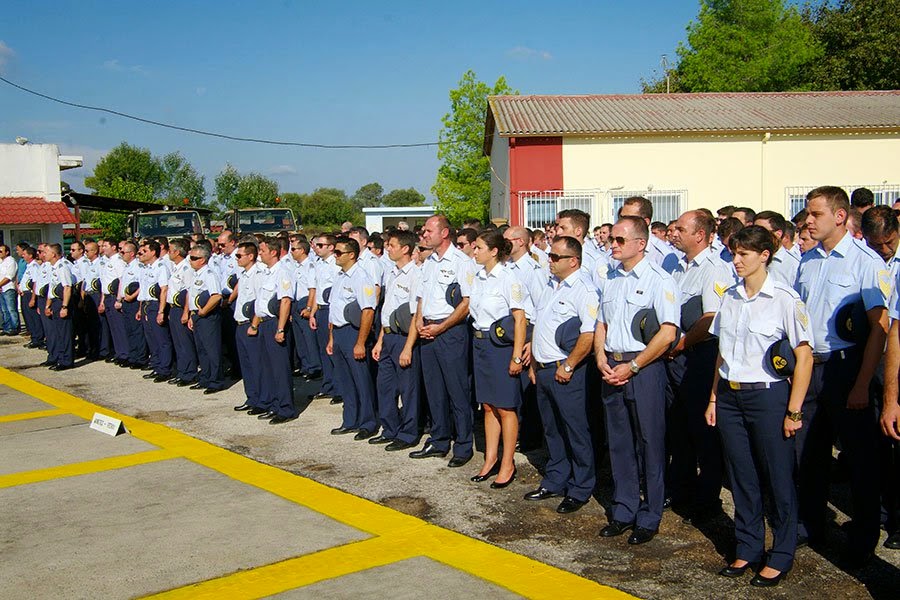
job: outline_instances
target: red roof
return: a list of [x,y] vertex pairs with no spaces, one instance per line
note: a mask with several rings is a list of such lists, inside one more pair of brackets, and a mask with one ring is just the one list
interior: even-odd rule
[[60,223],[74,223],[75,219],[69,210],[62,202],[50,201],[40,197],[0,197],[0,224],[37,224]]

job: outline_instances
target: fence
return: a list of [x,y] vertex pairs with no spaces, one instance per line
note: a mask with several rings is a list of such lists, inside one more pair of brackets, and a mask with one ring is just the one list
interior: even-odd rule
[[[850,195],[855,190],[861,187],[865,187],[871,190],[875,197],[875,205],[891,205],[900,198],[900,184],[880,184],[876,185],[866,184],[864,185],[844,185],[840,186]],[[793,186],[785,188],[785,195],[786,217],[791,218],[805,208],[806,204],[806,194],[817,186]]]
[[627,198],[633,196],[643,196],[650,200],[654,208],[653,221],[667,222],[678,218],[687,204],[687,190],[553,190],[551,191],[523,191],[518,193],[519,202],[524,225],[530,229],[541,228],[547,223],[554,222],[557,212],[567,209],[579,209],[591,215],[591,227],[607,222],[614,222],[619,210]]

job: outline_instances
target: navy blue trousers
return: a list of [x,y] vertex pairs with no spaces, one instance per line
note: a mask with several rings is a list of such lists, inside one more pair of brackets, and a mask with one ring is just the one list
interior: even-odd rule
[[115,297],[111,295],[106,295],[104,299],[105,312],[110,330],[114,352],[116,358],[125,361],[129,360],[129,345],[128,336],[126,332],[123,312],[115,309]]
[[[661,520],[664,505],[666,370],[664,364],[659,360],[646,366],[623,386],[612,386],[603,382],[602,393],[614,489],[611,516],[614,520],[656,531]],[[621,364],[609,357],[610,366]],[[644,495],[640,494],[644,480]]]
[[220,314],[217,310],[213,311],[203,318],[198,315],[193,315],[194,338],[199,364],[199,373],[198,384],[211,389],[221,389],[225,387],[221,363],[222,353]]
[[249,336],[247,334],[250,325],[250,321],[242,323],[236,323],[236,349],[241,369],[244,390],[247,404],[259,408],[263,407],[260,394],[260,377],[262,356],[260,351],[261,343],[259,335]]
[[[28,330],[31,335],[31,343],[36,344],[41,344],[45,343],[45,335],[42,321],[36,309],[27,307],[34,294],[29,291],[25,291],[22,297],[22,311]],[[36,298],[36,307],[43,309],[43,305],[39,303]]]
[[36,312],[44,334],[44,342],[49,348],[50,338],[52,334],[51,327],[50,318],[45,315],[45,310],[47,298],[46,297],[38,296],[36,302]]
[[74,327],[72,317],[67,315],[65,318],[60,317],[60,310],[63,305],[61,300],[57,299],[53,299],[51,303],[52,316],[51,320],[53,332],[53,350],[51,350],[49,360],[61,366],[72,366],[74,362]]
[[175,369],[177,378],[183,381],[194,382],[198,377],[198,363],[193,332],[185,325],[181,323],[184,308],[172,306],[169,313],[169,325],[175,356]]
[[291,324],[293,336],[295,356],[297,360],[297,366],[303,374],[312,374],[321,372],[321,360],[319,353],[318,344],[315,333],[309,326],[309,321],[301,316],[301,312],[305,309],[308,299],[305,297],[292,303]]
[[450,449],[450,443],[453,438],[453,456],[463,458],[473,455],[473,411],[470,392],[468,367],[466,359],[468,352],[466,325],[462,323],[452,327],[433,340],[422,340],[421,353],[422,368],[424,379],[427,383],[427,398],[432,421],[429,443],[439,450],[445,451]]
[[159,307],[159,301],[145,302],[143,318],[143,326],[144,334],[151,351],[150,364],[158,375],[170,375],[172,371],[173,355],[172,341],[168,327],[165,323],[161,326],[157,322]]
[[549,456],[541,486],[555,493],[568,496],[583,502],[590,500],[596,483],[595,464],[587,411],[586,368],[583,363],[574,370],[568,383],[562,384],[555,380],[556,366],[550,366],[536,371],[536,396]]
[[290,347],[286,340],[281,344],[275,341],[275,337],[278,326],[278,320],[274,318],[261,322],[259,326],[260,350],[259,392],[261,407],[265,408],[278,416],[285,417],[292,417],[297,413],[294,404],[291,370]]
[[103,357],[101,340],[104,333],[104,327],[101,323],[101,318],[98,312],[98,306],[101,296],[99,292],[89,293],[84,295],[84,313],[86,333],[85,338],[87,356],[92,359]]
[[406,336],[392,333],[383,336],[381,356],[378,369],[377,384],[378,419],[382,429],[382,436],[407,443],[415,443],[418,439],[418,427],[420,398],[420,370],[421,366],[420,351],[418,344],[413,347],[411,364],[406,368],[400,367],[399,358],[406,342]]
[[317,328],[315,334],[319,350],[320,361],[322,368],[322,381],[321,392],[326,394],[335,395],[340,394],[334,383],[334,359],[325,352],[328,341],[329,329],[329,317],[330,307],[320,305],[317,310],[315,316],[317,323]]
[[833,444],[837,438],[848,460],[852,498],[852,519],[848,532],[847,552],[857,555],[873,552],[880,536],[880,504],[878,446],[881,433],[875,408],[872,402],[864,410],[847,410],[846,405],[847,396],[855,381],[861,360],[861,349],[853,348],[844,351],[846,358],[842,358],[836,353],[825,363],[815,364],[809,390],[803,404],[803,426],[796,435],[796,448],[798,464],[800,534],[820,542],[825,534],[829,478]]
[[772,507],[770,521],[773,531],[773,547],[765,564],[776,570],[785,571],[792,567],[797,538],[797,498],[793,482],[794,470],[794,438],[784,438],[783,425],[789,397],[789,385],[785,382],[775,383],[771,389],[757,390],[731,390],[725,382],[720,382],[717,392],[716,420],[724,451],[724,457],[735,506],[735,532],[737,543],[735,558],[753,562],[762,560],[765,553],[765,513],[763,499],[763,486],[767,487]]
[[122,302],[122,308],[123,324],[127,338],[128,346],[128,360],[134,364],[143,364],[147,362],[147,346],[143,331],[142,323],[134,318],[139,314],[140,308],[140,304],[136,301],[132,302]]
[[348,325],[340,328],[332,328],[334,375],[343,399],[343,427],[363,429],[376,432],[377,426],[375,415],[375,391],[367,360],[356,360],[352,351],[357,339],[359,331]]

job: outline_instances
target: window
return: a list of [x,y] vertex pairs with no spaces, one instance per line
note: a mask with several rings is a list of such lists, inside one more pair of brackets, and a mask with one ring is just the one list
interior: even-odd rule
[[[844,185],[840,186],[848,193],[848,197],[858,188],[865,187],[869,189],[873,192],[875,199],[875,205],[891,205],[900,198],[900,185],[896,184],[864,184],[862,185]],[[786,217],[791,218],[806,207],[806,195],[817,186],[794,186],[785,188],[786,203],[788,213]]]
[[524,210],[524,226],[532,229],[541,228],[547,223],[555,221],[557,212],[568,209],[579,209],[591,215],[597,194],[594,190],[566,190],[564,191],[527,192],[519,192]]
[[678,219],[687,200],[687,190],[671,190],[649,191],[643,190],[641,191],[618,191],[612,196],[610,222],[614,222],[618,218],[618,214],[626,199],[633,196],[642,196],[650,200],[653,206],[653,221],[659,221],[665,223]]
[[21,242],[28,242],[33,248],[43,241],[41,229],[13,229],[9,231],[9,240],[8,244],[11,246],[19,244]]

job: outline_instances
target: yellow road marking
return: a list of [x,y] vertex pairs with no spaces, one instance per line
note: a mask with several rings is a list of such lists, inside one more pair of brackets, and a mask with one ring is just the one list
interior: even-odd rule
[[178,457],[176,453],[166,449],[161,449],[120,456],[111,457],[94,460],[11,474],[0,475],[0,489],[5,488],[94,473],[140,465]]
[[98,412],[120,419],[133,436],[160,447],[173,456],[180,456],[242,482],[262,489],[377,537],[171,590],[163,595],[174,598],[205,596],[255,598],[274,594],[328,579],[417,556],[425,556],[529,598],[632,598],[627,594],[549,565],[426,522],[386,507],[268,465],[263,464],[164,426],[139,420],[90,403],[0,367],[0,382],[86,419]]
[[35,419],[66,414],[68,414],[66,410],[58,408],[54,409],[51,409],[0,416],[0,423],[14,422],[24,420]]

